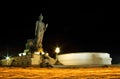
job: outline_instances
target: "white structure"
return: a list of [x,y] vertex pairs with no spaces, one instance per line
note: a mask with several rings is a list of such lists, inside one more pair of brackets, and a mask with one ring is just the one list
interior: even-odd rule
[[59,62],[63,64],[64,65],[111,65],[112,63],[111,64],[112,58],[110,58],[110,54],[101,52],[77,52],[79,53],[74,53],[64,54],[58,55],[58,58]]

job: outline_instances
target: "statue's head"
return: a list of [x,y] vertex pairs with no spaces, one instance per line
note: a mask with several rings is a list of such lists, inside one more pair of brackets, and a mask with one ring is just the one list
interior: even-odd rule
[[42,21],[43,19],[42,12],[39,17],[39,20]]

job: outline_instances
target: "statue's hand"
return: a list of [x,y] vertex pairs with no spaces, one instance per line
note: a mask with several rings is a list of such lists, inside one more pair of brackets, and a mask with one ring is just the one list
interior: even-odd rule
[[48,26],[48,24],[46,24],[46,29]]
[[44,30],[45,32],[48,26],[48,24],[46,24],[44,28],[43,28]]

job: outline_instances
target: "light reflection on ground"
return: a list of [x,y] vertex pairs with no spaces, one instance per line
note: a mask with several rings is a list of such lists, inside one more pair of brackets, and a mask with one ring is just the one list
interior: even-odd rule
[[0,67],[0,79],[6,79],[10,78],[15,79],[105,79],[114,78],[118,79],[118,78],[120,79],[120,67],[106,67],[90,68],[32,68],[34,67],[23,68],[7,67]]

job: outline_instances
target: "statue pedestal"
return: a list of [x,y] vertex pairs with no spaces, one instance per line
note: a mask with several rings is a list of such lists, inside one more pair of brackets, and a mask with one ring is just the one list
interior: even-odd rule
[[32,54],[31,63],[32,66],[40,66],[40,63],[42,63],[42,59],[41,61],[42,58],[39,52],[34,52],[36,53]]

